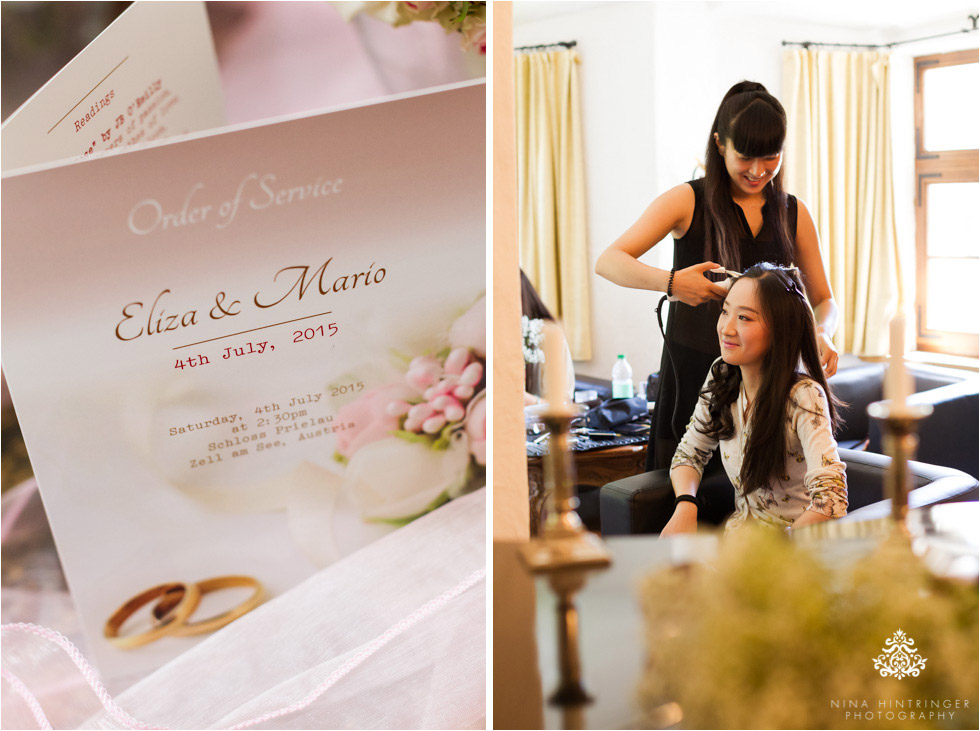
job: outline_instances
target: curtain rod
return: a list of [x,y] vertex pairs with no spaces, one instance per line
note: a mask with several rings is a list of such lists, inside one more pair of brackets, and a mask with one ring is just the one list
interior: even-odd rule
[[577,41],[573,40],[571,41],[561,41],[548,44],[534,45],[518,47],[513,48],[516,51],[522,51],[546,49],[546,48],[563,47],[567,49],[571,49],[577,45]]
[[862,48],[868,49],[891,48],[905,44],[974,32],[978,30],[978,15],[968,15],[972,27],[935,35],[881,44],[835,43],[827,43],[806,41],[802,42],[784,41],[780,42],[784,46],[801,46],[805,49],[812,47]]

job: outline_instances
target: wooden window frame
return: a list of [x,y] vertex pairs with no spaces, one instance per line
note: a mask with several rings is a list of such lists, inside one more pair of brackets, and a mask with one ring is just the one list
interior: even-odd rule
[[[924,148],[923,75],[929,69],[979,62],[977,49],[915,57],[914,96],[916,207],[916,346],[917,350],[973,357],[980,357],[980,341],[976,334],[953,332],[927,329],[927,232],[929,187],[934,184],[962,182],[978,182],[978,150],[929,151]],[[963,93],[975,93],[974,89]]]

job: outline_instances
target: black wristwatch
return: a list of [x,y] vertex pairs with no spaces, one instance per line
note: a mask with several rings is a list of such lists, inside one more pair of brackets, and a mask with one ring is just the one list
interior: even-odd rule
[[700,508],[700,504],[698,500],[695,496],[684,494],[675,497],[675,503],[674,501],[675,508],[682,502],[689,502],[694,503],[696,507]]

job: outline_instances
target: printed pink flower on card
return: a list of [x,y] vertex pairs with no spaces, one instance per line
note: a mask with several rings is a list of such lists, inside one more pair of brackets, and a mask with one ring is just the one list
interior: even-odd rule
[[328,470],[305,469],[295,477],[288,506],[291,528],[306,554],[323,566],[485,484],[487,440],[485,296],[481,298],[452,323],[448,334],[431,345],[432,350],[417,355],[396,353],[404,369],[394,382],[367,390],[337,411],[336,418],[346,429],[337,433],[334,458],[344,465]]
[[371,443],[389,437],[399,429],[399,416],[390,413],[389,404],[396,401],[409,401],[419,399],[420,393],[405,383],[397,382],[366,391],[355,401],[340,408],[337,413],[337,421],[341,423],[353,422],[355,426],[337,434],[336,452],[348,460],[357,450]]
[[471,402],[468,408],[464,428],[468,440],[470,453],[481,467],[486,465],[486,418],[487,414],[486,401],[486,392],[482,391]]

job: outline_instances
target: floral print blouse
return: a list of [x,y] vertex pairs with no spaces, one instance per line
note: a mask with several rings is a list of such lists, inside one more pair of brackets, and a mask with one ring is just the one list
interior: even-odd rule
[[[672,460],[671,469],[686,464],[701,474],[713,451],[720,446],[723,465],[730,480],[736,488],[735,511],[726,524],[727,531],[753,519],[778,527],[788,527],[808,509],[835,518],[845,516],[847,507],[847,490],[844,465],[840,459],[828,416],[827,399],[821,387],[810,378],[803,378],[792,388],[786,412],[787,452],[784,474],[773,484],[766,485],[745,496],[741,494],[740,474],[743,460],[743,445],[747,443],[752,426],[751,411],[746,424],[742,416],[746,407],[744,389],[733,406],[735,433],[731,439],[719,441],[708,437],[696,428],[698,421],[709,421],[707,399],[703,395]],[[704,388],[712,382],[710,371]]]

